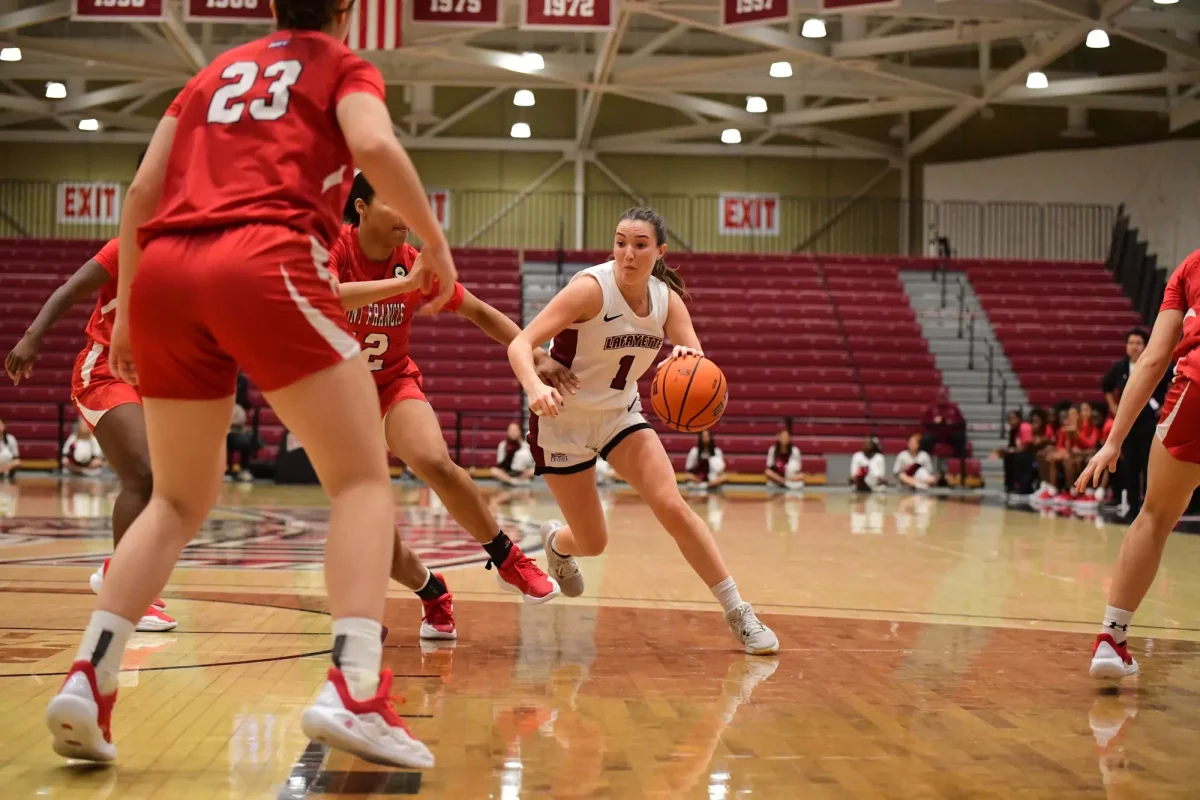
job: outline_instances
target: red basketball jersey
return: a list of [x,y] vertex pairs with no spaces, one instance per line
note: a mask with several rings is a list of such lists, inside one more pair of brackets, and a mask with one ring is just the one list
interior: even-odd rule
[[1174,309],[1184,313],[1182,336],[1173,354],[1173,359],[1176,363],[1176,371],[1191,380],[1200,380],[1200,357],[1195,354],[1200,345],[1200,264],[1200,249],[1189,255],[1170,278],[1165,288],[1163,301],[1160,310]]
[[352,158],[336,118],[336,104],[349,93],[364,92],[382,99],[385,93],[379,71],[339,42],[321,32],[284,30],[225,52],[187,83],[166,113],[178,119],[161,201],[153,218],[139,231],[142,245],[158,234],[220,229],[252,223],[278,224],[314,236],[326,247],[337,237],[342,209],[354,175]]
[[118,239],[114,238],[105,244],[93,258],[109,273],[110,280],[99,289],[96,305],[86,327],[86,333],[90,340],[106,347],[110,346],[115,315],[118,280]]
[[[409,335],[413,314],[437,292],[436,280],[431,294],[426,295],[419,290],[402,294],[346,312],[351,330],[359,341],[378,386],[386,385],[411,368]],[[402,276],[412,269],[419,252],[410,245],[404,244],[394,249],[390,257],[382,262],[370,261],[361,248],[356,227],[345,225],[330,251],[329,269],[342,282],[370,281]],[[462,306],[465,288],[456,281],[454,294],[443,309],[452,313]]]

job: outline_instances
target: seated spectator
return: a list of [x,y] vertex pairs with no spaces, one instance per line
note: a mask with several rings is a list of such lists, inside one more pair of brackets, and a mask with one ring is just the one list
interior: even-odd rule
[[15,474],[21,465],[18,442],[14,435],[8,432],[4,421],[0,418],[0,480],[7,479],[11,481],[15,478]]
[[1048,457],[1055,448],[1057,440],[1057,425],[1051,422],[1048,412],[1040,408],[1034,408],[1030,413],[1030,421],[1033,438],[1031,449],[1036,459],[1040,484],[1038,493],[1034,499],[1040,502],[1051,502],[1058,496],[1058,488],[1054,482],[1056,475],[1052,473],[1051,464]]
[[943,386],[939,391],[938,400],[926,410],[922,423],[923,429],[921,440],[921,449],[933,456],[935,447],[940,444],[945,444],[950,446],[956,459],[965,457],[966,439],[966,422],[958,406],[950,400],[948,390]]
[[1002,458],[1004,462],[1005,486],[1006,492],[1016,495],[1033,495],[1035,486],[1037,459],[1033,424],[1024,421],[1021,412],[1019,409],[1008,412],[1007,445],[991,454],[993,458]]
[[522,434],[521,427],[515,422],[507,427],[506,436],[497,447],[497,463],[491,470],[491,476],[501,483],[508,485],[527,485],[535,475],[535,464],[531,451]]
[[61,465],[63,470],[74,475],[93,476],[99,475],[104,465],[104,455],[91,430],[83,419],[79,417],[74,431],[65,442],[61,456]]
[[857,491],[864,492],[882,491],[886,489],[886,463],[878,440],[874,437],[866,437],[862,450],[853,454],[851,459],[849,481]]
[[785,429],[778,432],[774,444],[768,449],[765,474],[767,486],[779,486],[791,490],[803,490],[804,484],[802,472],[802,456],[799,448],[792,445],[790,432]]
[[727,481],[723,452],[716,445],[710,431],[706,430],[698,434],[697,444],[689,451],[685,464],[685,470],[688,474],[684,481],[700,488],[716,488]]
[[893,472],[900,484],[915,490],[924,490],[930,488],[938,482],[930,455],[920,449],[921,435],[915,433],[909,437],[906,450],[898,454],[894,459]]
[[[1060,503],[1073,503],[1081,499],[1075,492],[1073,486],[1075,479],[1095,450],[1098,434],[1092,426],[1090,420],[1085,426],[1082,420],[1079,408],[1072,406],[1067,410],[1064,423],[1059,430],[1055,447],[1046,454],[1045,458],[1052,476],[1061,472],[1062,482],[1058,484],[1059,492],[1056,501]],[[1094,493],[1090,489],[1085,501],[1094,502]]]
[[227,475],[243,482],[251,482],[253,478],[250,467],[259,447],[259,443],[248,423],[247,410],[239,404],[234,404],[232,418],[226,441]]

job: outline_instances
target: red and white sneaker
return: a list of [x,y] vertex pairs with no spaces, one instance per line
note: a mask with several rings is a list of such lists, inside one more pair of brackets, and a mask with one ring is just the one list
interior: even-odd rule
[[[545,573],[536,563],[525,555],[517,545],[513,544],[504,563],[496,566],[496,577],[498,585],[504,590],[522,594],[525,603],[539,604],[551,600],[560,594],[559,584]],[[487,568],[491,568],[494,562],[488,561]]]
[[1034,495],[1031,502],[1046,504],[1053,503],[1057,496],[1057,491],[1052,487],[1046,484],[1038,493]]
[[[109,568],[110,558],[105,558],[101,566],[90,576],[89,583],[92,590],[95,594],[99,594],[101,590],[105,576]],[[153,607],[163,611],[166,607],[165,602],[160,598],[156,597],[152,603]],[[174,624],[169,628],[138,628],[139,631],[144,630],[148,631],[155,630],[169,630],[175,628]]]
[[[422,600],[422,621],[419,635],[421,639],[436,639],[451,640],[457,638],[453,609],[453,594],[447,590],[441,597],[428,601]],[[445,583],[444,577],[438,573],[435,577]]]
[[111,737],[111,716],[117,693],[106,696],[100,694],[93,665],[87,661],[75,661],[57,695],[51,701],[46,710],[46,723],[53,737],[52,748],[58,754],[66,758],[111,763],[116,757],[116,750]]
[[158,607],[151,605],[138,621],[135,630],[139,632],[164,632],[176,629],[178,625],[177,621]]
[[375,696],[365,701],[357,701],[350,695],[342,671],[331,666],[326,682],[315,702],[302,713],[302,731],[313,741],[345,751],[371,762],[410,768],[431,768],[434,764],[434,757],[428,748],[413,736],[403,721],[395,712],[388,697],[393,679],[390,669],[380,672],[380,684]]
[[1093,648],[1093,655],[1089,671],[1091,677],[1098,680],[1118,682],[1122,679],[1139,673],[1139,666],[1135,659],[1129,654],[1126,643],[1117,644],[1110,634],[1103,633],[1098,635]]

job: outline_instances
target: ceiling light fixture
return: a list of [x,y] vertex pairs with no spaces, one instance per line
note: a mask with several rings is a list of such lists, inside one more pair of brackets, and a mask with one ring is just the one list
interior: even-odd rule
[[530,138],[531,134],[530,126],[524,122],[517,122],[512,125],[510,133],[511,138],[526,139]]
[[65,85],[59,82],[50,81],[45,84],[45,97],[48,99],[64,99],[67,95],[67,91]]
[[90,131],[92,132],[97,131],[101,128],[98,120],[91,118],[87,118],[85,119],[81,119],[78,124],[78,128],[83,131]]
[[1026,82],[1026,88],[1035,90],[1048,88],[1048,79],[1044,72],[1038,71],[1033,71],[1028,74]]
[[767,113],[768,107],[765,98],[758,96],[747,96],[746,101],[746,111],[752,113]]
[[771,78],[787,78],[791,77],[793,73],[791,63],[784,61],[773,62],[770,67],[769,73]]
[[735,128],[722,130],[721,138],[721,142],[725,144],[739,144],[741,141],[741,135],[739,130]]
[[9,62],[17,62],[21,60],[22,54],[19,47],[4,47],[0,49],[0,61]]
[[824,38],[827,34],[825,23],[821,18],[810,18],[805,21],[802,27],[801,34],[804,38]]
[[1106,31],[1099,29],[1095,29],[1089,32],[1086,41],[1086,46],[1091,49],[1103,49],[1110,46],[1110,41]]
[[543,57],[539,53],[533,52],[524,52],[521,56],[524,66],[527,70],[534,71],[543,70],[545,65]]
[[531,90],[523,89],[516,92],[513,99],[513,105],[521,107],[530,107],[534,106],[536,101],[534,93]]

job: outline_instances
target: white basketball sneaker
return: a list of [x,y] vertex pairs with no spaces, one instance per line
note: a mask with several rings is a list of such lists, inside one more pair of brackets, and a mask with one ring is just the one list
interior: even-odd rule
[[350,694],[341,671],[331,666],[326,682],[314,704],[303,712],[301,720],[303,731],[312,741],[345,751],[371,762],[409,768],[431,768],[434,764],[434,757],[428,748],[415,738],[392,707],[389,697],[393,672],[384,669],[380,674],[380,683],[376,695],[365,701],[357,701]]
[[50,702],[46,711],[46,723],[53,737],[52,748],[58,754],[66,758],[106,763],[116,759],[116,750],[111,737],[111,716],[117,693],[106,696],[100,694],[93,665],[88,661],[75,661],[57,695]]
[[743,603],[725,615],[725,620],[734,634],[743,643],[746,653],[753,655],[767,655],[777,653],[779,649],[779,643],[775,634],[758,619],[750,603]]
[[549,520],[541,526],[541,533],[544,549],[547,559],[547,572],[556,582],[562,594],[571,597],[580,597],[584,590],[584,581],[573,556],[562,556],[555,553],[551,546],[552,534],[563,527],[563,522],[556,520]]
[[1098,635],[1093,648],[1093,655],[1089,671],[1090,676],[1094,679],[1110,682],[1119,682],[1124,678],[1137,675],[1139,671],[1139,666],[1135,659],[1128,653],[1127,642],[1118,644],[1109,633],[1103,633]]

